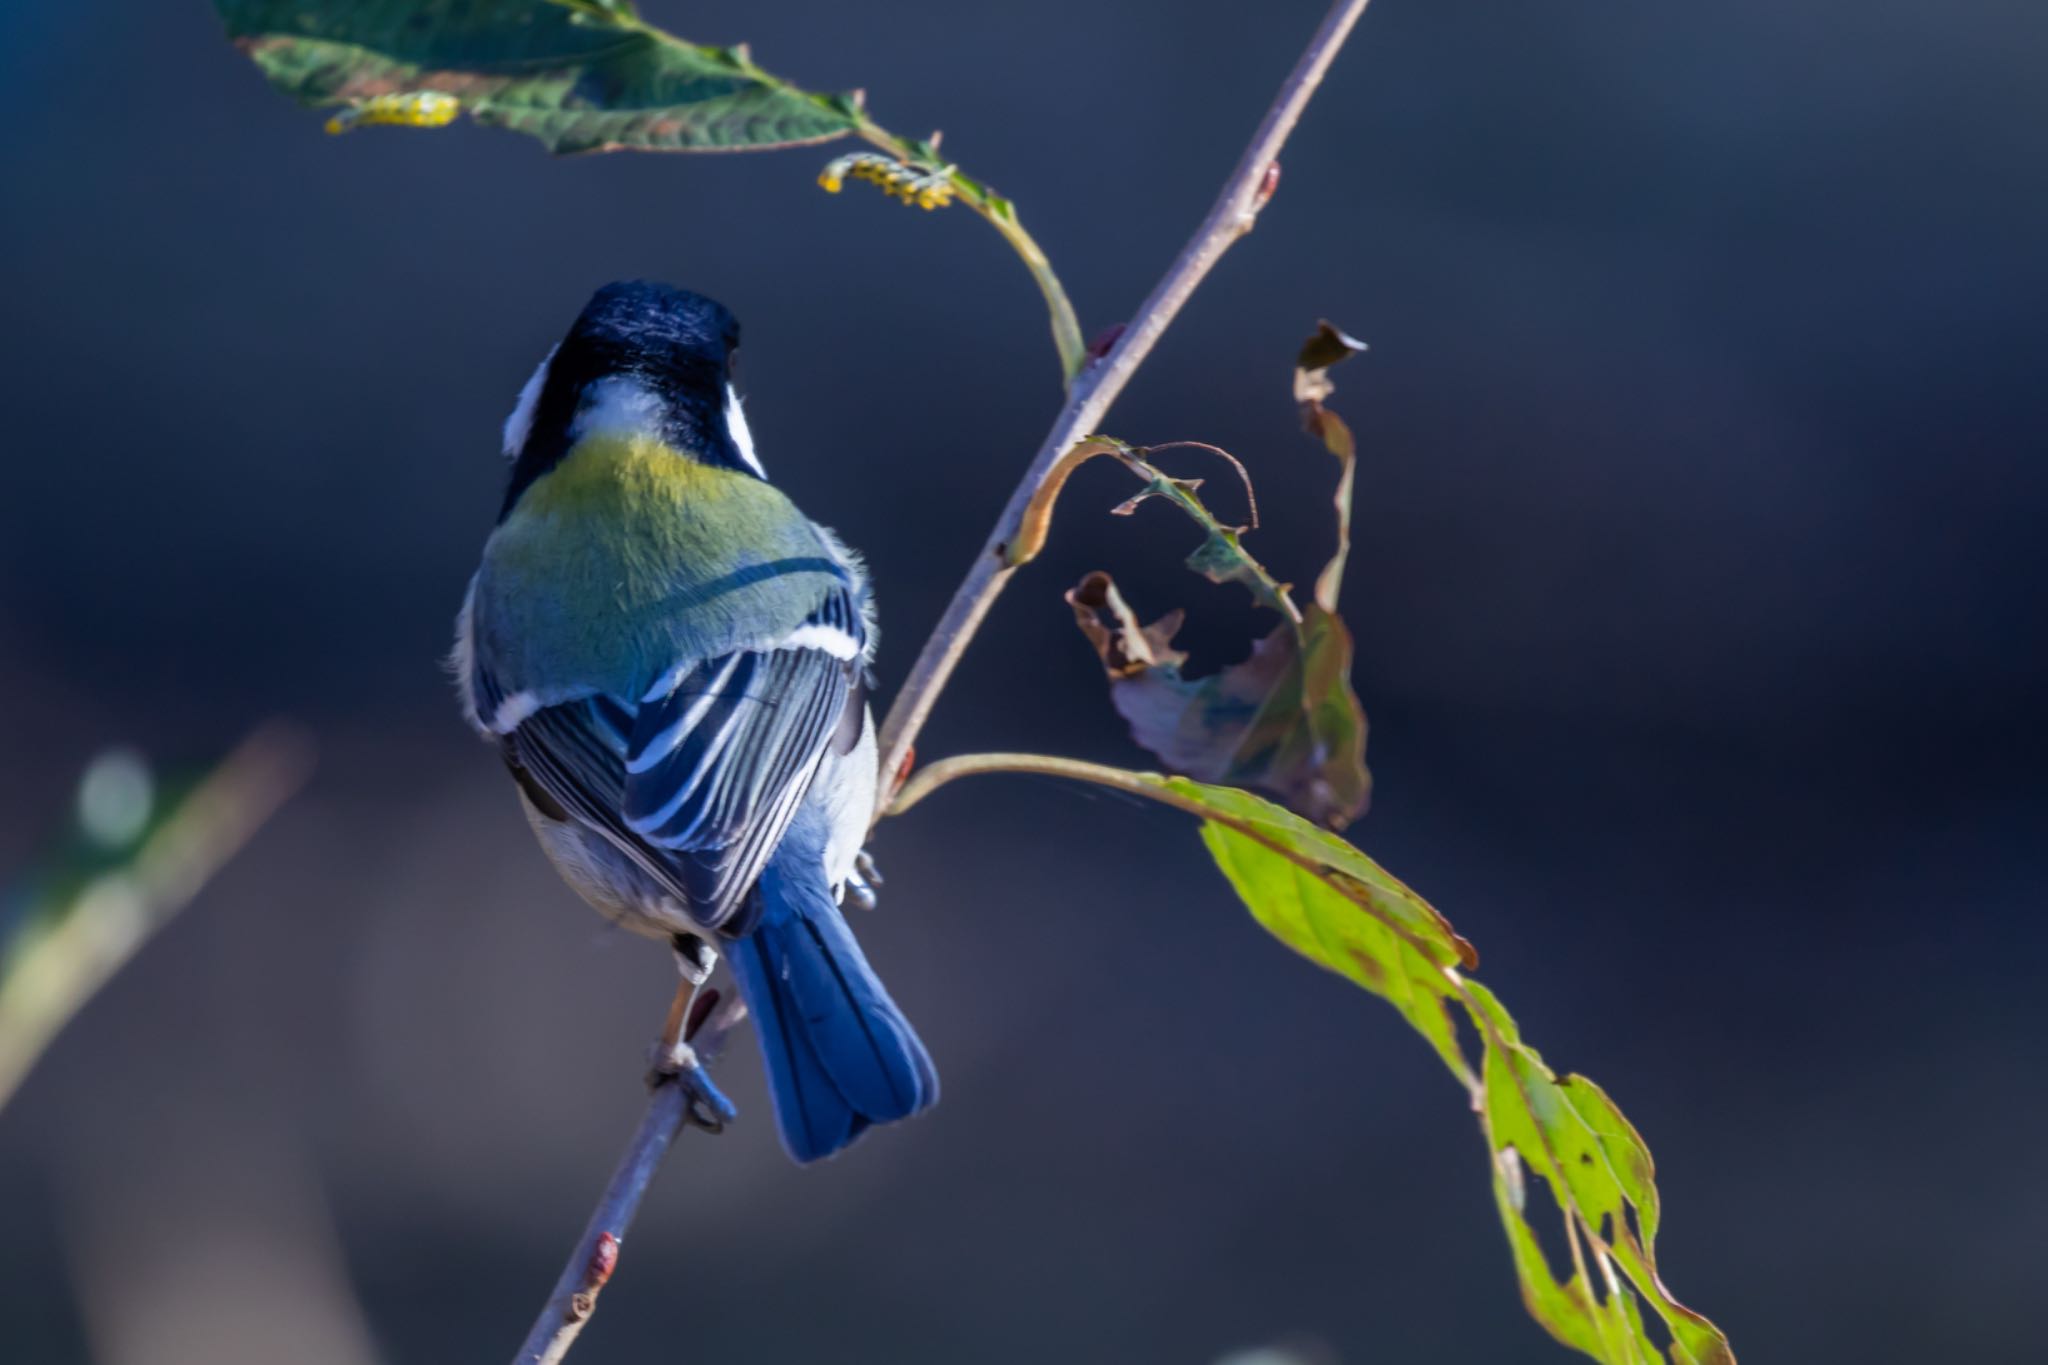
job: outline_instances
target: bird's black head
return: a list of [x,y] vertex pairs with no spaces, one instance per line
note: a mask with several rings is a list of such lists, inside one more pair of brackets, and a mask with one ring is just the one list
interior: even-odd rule
[[732,362],[739,338],[738,322],[727,308],[708,298],[658,282],[632,281],[609,284],[595,293],[563,340],[533,373],[505,427],[505,452],[515,463],[502,514],[509,511],[526,488],[548,471],[584,436],[603,429],[630,429],[652,435],[692,458],[762,476],[732,383]]

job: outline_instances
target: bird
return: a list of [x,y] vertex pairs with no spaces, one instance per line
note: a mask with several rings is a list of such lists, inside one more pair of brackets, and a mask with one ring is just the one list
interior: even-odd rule
[[674,944],[686,977],[709,972],[708,943],[723,947],[756,1028],[782,1144],[799,1165],[836,1154],[872,1127],[919,1114],[938,1100],[938,1076],[927,1050],[866,959],[840,909],[844,901],[873,904],[872,879],[863,849],[878,786],[876,735],[865,692],[877,636],[869,578],[860,558],[767,480],[733,378],[739,323],[720,302],[664,283],[626,280],[600,288],[525,384],[502,431],[510,472],[502,505],[460,609],[450,664],[465,721],[500,752],[538,842],[569,887],[618,925]]

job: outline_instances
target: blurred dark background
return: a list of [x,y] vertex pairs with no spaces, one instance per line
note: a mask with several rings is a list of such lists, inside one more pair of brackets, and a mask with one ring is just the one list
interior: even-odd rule
[[[2048,1212],[2044,736],[2048,253],[2048,13],[2018,0],[1378,1],[1289,149],[1278,200],[1203,288],[1108,424],[1133,441],[1216,440],[1252,464],[1268,525],[1251,544],[1300,582],[1326,553],[1330,461],[1297,432],[1286,383],[1293,347],[1325,315],[1374,346],[1336,376],[1363,452],[1348,593],[1378,795],[1353,837],[1452,916],[1550,1061],[1597,1077],[1645,1131],[1661,1163],[1666,1277],[1756,1361],[2035,1360]],[[640,1062],[673,980],[663,952],[608,931],[547,870],[494,758],[462,730],[436,660],[502,486],[496,431],[521,382],[597,283],[650,274],[716,294],[745,319],[753,430],[778,481],[872,558],[884,609],[884,690],[898,680],[1053,412],[1056,374],[1035,291],[997,238],[965,212],[910,214],[861,186],[829,199],[813,183],[827,152],[551,161],[526,139],[474,127],[327,138],[228,47],[205,4],[0,7],[4,468],[0,505],[0,869],[28,868],[60,831],[78,769],[111,740],[198,762],[271,713],[302,719],[323,744],[318,780],[64,1035],[0,1121],[0,1356],[30,1363],[500,1360],[526,1328],[640,1107]],[[1388,1008],[1289,956],[1250,925],[1181,819],[1032,780],[964,784],[881,833],[884,905],[857,926],[945,1072],[942,1107],[820,1169],[794,1170],[776,1147],[750,1042],[723,1069],[746,1119],[725,1138],[683,1140],[580,1352],[590,1361],[1207,1361],[1260,1342],[1308,1341],[1344,1364],[1566,1360],[1523,1315],[1461,1096]],[[821,88],[859,87],[899,132],[944,127],[948,152],[1017,200],[1094,329],[1132,309],[1203,211],[1322,6],[1083,0],[1004,6],[650,1],[649,16]],[[1021,746],[1137,765],[1059,593],[1089,568],[1112,568],[1145,613],[1189,604],[1198,659],[1225,663],[1264,622],[1177,566],[1192,533],[1162,507],[1112,521],[1123,476],[1095,468],[1070,491],[1051,549],[1007,594],[920,745],[925,754]]]

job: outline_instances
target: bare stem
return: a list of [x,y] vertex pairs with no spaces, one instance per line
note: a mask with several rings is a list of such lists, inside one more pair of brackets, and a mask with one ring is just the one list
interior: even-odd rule
[[1369,0],[1336,0],[1290,73],[1204,221],[1106,355],[1075,378],[1066,403],[1011,496],[988,539],[920,653],[882,724],[879,767],[884,779],[876,816],[886,811],[914,742],[971,638],[1014,571],[1005,554],[1037,492],[1072,445],[1096,427],[1183,305],[1231,244],[1250,230],[1273,188],[1278,153]]
[[[1013,205],[978,182],[956,173],[950,177],[959,199],[989,223],[1013,249],[1036,282],[1047,306],[1052,336],[1060,359],[1063,381],[1070,383],[1086,363],[1086,345],[1076,313],[1048,257],[1018,219]],[[919,149],[864,116],[859,129],[860,137],[895,157],[915,160]]]
[[993,201],[984,193],[962,193],[962,200],[983,217],[1010,244],[1038,285],[1048,310],[1053,339],[1060,358],[1063,382],[1071,384],[1087,363],[1086,343],[1075,311],[1049,259],[1007,205],[1007,201]]
[[1175,807],[1201,818],[1208,814],[1204,805],[1160,787],[1157,777],[1080,760],[1047,755],[1007,752],[992,752],[952,756],[923,766],[897,789],[888,814],[903,815],[937,789],[961,777],[1005,773],[1058,777],[1108,787]]
[[[704,1070],[704,1062],[717,1053],[746,1013],[736,1000],[718,1011],[704,1027],[694,1047],[674,1043],[682,1010],[672,1009],[659,1046],[646,1110],[549,1298],[514,1359],[514,1365],[555,1365],[563,1359],[594,1312],[598,1295],[616,1268],[625,1236],[673,1141],[689,1126],[716,1132],[735,1112]],[[679,1006],[688,998],[688,986],[676,997]]]
[[[1063,382],[1070,382],[1086,361],[1086,347],[1074,309],[1047,256],[1018,219],[1013,205],[982,183],[954,171],[948,177],[958,198],[992,225],[1019,256],[1039,288],[1047,306],[1053,339],[1060,358]],[[853,114],[858,137],[902,161],[927,161],[930,149],[889,131],[868,115],[857,97],[850,106],[835,106]],[[808,92],[757,66],[745,46],[727,49],[698,49],[720,59],[745,76],[796,97],[824,102],[825,97]],[[682,48],[696,47],[642,20],[613,18],[612,22]]]

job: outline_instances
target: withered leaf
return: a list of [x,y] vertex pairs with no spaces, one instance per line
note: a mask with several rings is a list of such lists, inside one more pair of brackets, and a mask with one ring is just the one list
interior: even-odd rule
[[1081,630],[1094,646],[1109,676],[1112,700],[1139,743],[1169,768],[1202,781],[1262,788],[1318,823],[1341,829],[1363,812],[1371,780],[1363,762],[1366,720],[1348,681],[1352,642],[1340,620],[1312,605],[1298,624],[1288,620],[1254,643],[1247,659],[1197,679],[1181,675],[1188,656],[1171,645],[1185,615],[1179,610],[1143,626],[1106,573],[1091,573],[1066,596]]
[[1314,597],[1325,611],[1335,612],[1349,548],[1356,452],[1354,435],[1340,416],[1323,405],[1335,390],[1326,372],[1339,362],[1366,349],[1366,345],[1324,320],[1303,345],[1297,359],[1292,386],[1304,429],[1340,461],[1340,476],[1334,498],[1338,546],[1317,580]]

